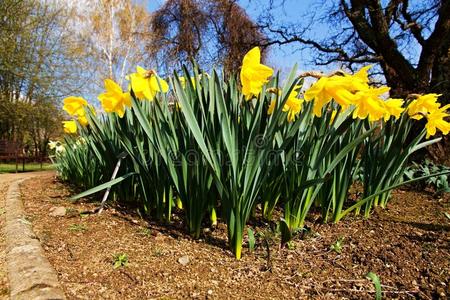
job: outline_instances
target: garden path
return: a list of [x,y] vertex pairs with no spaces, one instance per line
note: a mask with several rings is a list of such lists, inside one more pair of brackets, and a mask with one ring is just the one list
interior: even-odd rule
[[7,276],[6,257],[5,248],[6,250],[5,239],[5,234],[4,230],[5,222],[5,199],[8,188],[10,184],[14,182],[19,180],[28,179],[33,177],[46,175],[54,171],[43,171],[41,172],[19,173],[14,173],[0,174],[0,300],[9,299],[9,288]]

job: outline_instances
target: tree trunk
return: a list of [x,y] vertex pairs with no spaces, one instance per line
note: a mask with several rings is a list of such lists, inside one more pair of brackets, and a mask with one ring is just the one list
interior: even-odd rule
[[432,71],[432,77],[430,85],[430,91],[441,94],[443,95],[439,99],[442,104],[450,104],[450,45],[446,45],[446,47],[443,47],[440,54],[437,58]]

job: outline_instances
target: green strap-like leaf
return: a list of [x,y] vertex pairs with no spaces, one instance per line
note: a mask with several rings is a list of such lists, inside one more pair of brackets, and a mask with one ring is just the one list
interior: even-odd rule
[[137,173],[133,172],[132,172],[125,175],[119,177],[115,179],[100,185],[81,193],[74,196],[69,199],[74,200],[76,200],[80,198],[85,197],[103,190],[123,181],[124,180],[133,175]]

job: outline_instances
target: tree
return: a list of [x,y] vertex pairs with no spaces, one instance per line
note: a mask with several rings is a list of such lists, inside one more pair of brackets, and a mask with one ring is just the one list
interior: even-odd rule
[[264,39],[262,32],[238,4],[236,0],[167,0],[162,7],[154,13],[151,24],[151,30],[153,38],[147,48],[151,54],[153,60],[159,62],[159,67],[167,72],[184,64],[194,59],[202,65],[223,65],[225,72],[236,71],[240,66],[243,57],[247,51],[261,43]]
[[65,30],[69,12],[63,7],[51,2],[32,0],[5,0],[0,3],[0,128],[0,139],[12,140],[22,145],[29,142],[34,146],[35,154],[40,153],[45,150],[49,136],[55,133],[60,126],[61,115],[57,112],[60,98],[80,90],[83,81],[78,65],[79,59],[73,56],[71,37]]
[[69,29],[74,35],[80,48],[84,50],[79,55],[87,58],[88,64],[83,67],[91,73],[91,82],[96,83],[103,88],[103,79],[109,78],[118,82],[121,86],[126,75],[131,72],[135,68],[137,64],[141,64],[148,59],[148,54],[145,48],[152,35],[149,31],[150,14],[147,11],[144,5],[131,0],[87,0],[82,8],[75,8],[74,21]]
[[[269,37],[262,45],[267,47],[275,44],[282,45],[290,43],[299,43],[304,46],[317,50],[319,54],[314,61],[319,65],[329,65],[333,63],[340,63],[352,69],[355,65],[366,64],[377,64],[386,82],[391,88],[391,96],[396,96],[404,97],[412,93],[436,92],[446,94],[440,99],[450,102],[450,1],[444,0],[417,1],[403,0],[392,0],[388,1],[374,0],[340,0],[333,1],[328,11],[321,18],[311,17],[308,23],[285,25],[279,25],[272,22],[261,22],[261,26]],[[321,40],[307,36],[318,22],[326,22],[333,33]],[[319,5],[326,7],[329,2],[323,0]]]

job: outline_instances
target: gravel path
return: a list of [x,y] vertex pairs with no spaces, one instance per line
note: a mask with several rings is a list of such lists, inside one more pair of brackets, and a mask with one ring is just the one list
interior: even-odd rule
[[5,208],[6,202],[5,200],[7,191],[11,183],[20,180],[32,178],[32,177],[45,175],[54,172],[52,171],[44,171],[42,172],[19,173],[17,174],[0,174],[0,300],[9,299],[9,295],[10,291],[9,286],[7,275],[6,256],[6,246],[5,242],[6,238],[4,229],[6,212]]

